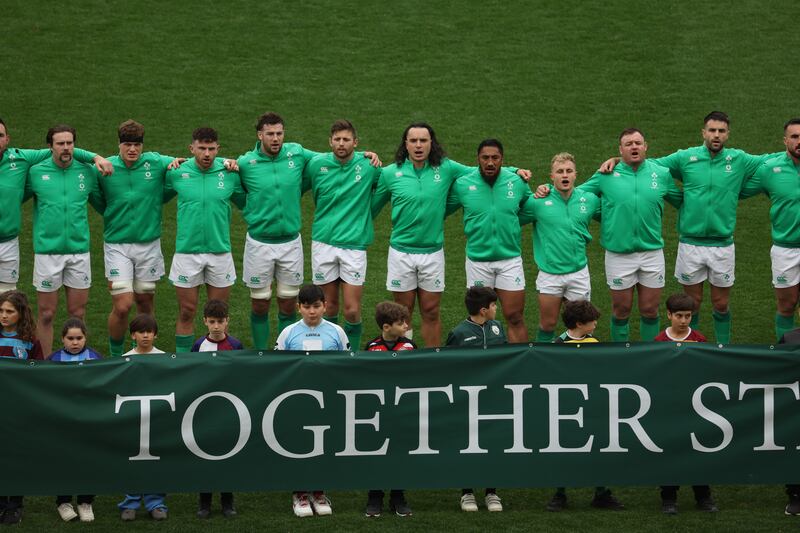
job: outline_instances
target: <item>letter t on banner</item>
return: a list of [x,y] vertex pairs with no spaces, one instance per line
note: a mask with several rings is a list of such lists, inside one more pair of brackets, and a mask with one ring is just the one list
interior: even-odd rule
[[116,394],[115,410],[115,414],[118,414],[122,405],[128,401],[138,401],[140,404],[140,434],[139,451],[138,455],[129,457],[130,461],[139,460],[160,460],[159,456],[150,455],[150,435],[151,401],[165,401],[169,404],[171,411],[175,412],[175,396],[173,392],[168,395],[123,396]]

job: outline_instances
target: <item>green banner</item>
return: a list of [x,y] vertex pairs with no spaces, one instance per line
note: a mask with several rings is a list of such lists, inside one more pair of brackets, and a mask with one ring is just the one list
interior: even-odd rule
[[487,350],[447,349],[392,353],[213,352],[136,356],[77,364],[0,360],[0,400],[7,410],[1,430],[4,445],[0,494],[229,491],[314,488],[343,489],[386,487],[421,488],[481,486],[499,487],[773,483],[800,482],[800,419],[799,410],[800,346],[720,346],[689,343],[616,344],[598,343],[581,345],[513,345]]

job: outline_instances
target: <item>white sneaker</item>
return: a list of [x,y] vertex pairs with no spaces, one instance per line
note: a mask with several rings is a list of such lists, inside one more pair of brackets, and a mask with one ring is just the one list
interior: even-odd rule
[[73,505],[70,503],[61,503],[57,508],[59,515],[63,521],[68,522],[73,520],[79,516],[75,511]]
[[469,512],[474,512],[478,511],[477,503],[475,497],[473,493],[466,493],[461,496],[460,505],[462,511]]
[[84,503],[77,506],[77,512],[81,522],[90,522],[94,521],[94,515],[93,511],[92,504],[88,503]]
[[485,503],[488,511],[493,512],[503,512],[503,507],[500,498],[494,493],[490,493],[485,495]]
[[312,494],[311,502],[314,512],[319,516],[331,515],[332,513],[331,501],[327,497],[323,491],[317,491]]
[[313,511],[309,499],[309,494],[304,492],[294,492],[292,496],[292,505],[294,513],[297,517],[306,517],[313,516]]

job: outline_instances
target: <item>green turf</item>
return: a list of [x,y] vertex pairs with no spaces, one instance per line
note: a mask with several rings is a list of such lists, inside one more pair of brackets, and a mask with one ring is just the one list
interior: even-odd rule
[[[545,181],[551,155],[564,149],[577,155],[580,178],[587,178],[600,162],[616,152],[616,135],[631,124],[645,131],[652,156],[699,144],[702,116],[718,108],[733,116],[731,145],[755,153],[781,150],[782,122],[798,113],[793,91],[797,77],[793,56],[799,45],[792,2],[773,1],[724,3],[607,1],[602,4],[510,1],[401,3],[315,0],[303,2],[82,1],[63,5],[37,0],[5,0],[4,5],[2,108],[14,146],[41,147],[47,127],[65,121],[77,127],[79,145],[109,156],[116,152],[116,125],[131,117],[147,125],[146,149],[186,156],[192,128],[207,124],[219,129],[224,155],[237,156],[253,147],[255,117],[267,110],[277,111],[287,120],[287,139],[325,151],[329,124],[340,116],[351,119],[360,131],[361,147],[373,150],[390,163],[404,126],[412,120],[430,121],[452,159],[469,164],[479,140],[493,135],[505,142],[507,162],[534,170],[536,184]],[[455,512],[454,494],[433,492],[414,493],[414,527],[441,529],[531,528],[534,523],[543,529],[676,529],[777,530],[789,523],[779,515],[782,498],[779,488],[728,488],[718,518],[686,513],[668,522],[657,514],[652,488],[628,492],[639,510],[611,515],[582,511],[554,517],[540,510],[548,494],[513,492],[504,516],[463,517]],[[770,283],[768,202],[762,197],[741,204],[737,236],[737,280],[732,295],[733,335],[736,342],[772,342],[774,299]],[[441,310],[445,332],[462,318],[464,244],[458,215],[446,225],[447,286]],[[376,221],[376,240],[370,251],[364,302],[365,339],[378,331],[369,317],[376,302],[389,296],[384,287],[389,221],[387,208]],[[92,214],[94,284],[87,316],[91,344],[105,352],[109,298],[102,275],[101,222]],[[277,530],[299,527],[288,516],[287,495],[242,499],[243,516],[236,529],[258,528],[264,519]],[[362,497],[337,497],[343,511],[329,521],[312,520],[310,528],[401,527],[393,516],[367,526],[358,513]],[[597,337],[608,338],[609,295],[604,283],[602,250],[596,241],[589,249],[595,301],[603,312]],[[157,313],[162,330],[159,347],[172,350],[177,307],[168,281],[159,283]],[[232,294],[232,333],[249,342],[248,291],[238,283]],[[672,275],[676,246],[675,211],[666,206],[665,228],[668,281],[665,294],[680,290]],[[526,321],[533,335],[537,319],[529,227],[523,233],[529,292]],[[21,238],[23,259],[20,285],[31,295],[30,209],[27,205]],[[32,499],[29,526],[42,528],[56,523],[48,501]],[[167,265],[174,249],[174,202],[165,208],[163,244]],[[172,528],[179,529],[193,512],[193,500],[175,497]],[[238,212],[231,231],[237,268],[240,275],[244,228]],[[306,196],[303,238],[308,261],[312,204]],[[707,304],[703,310],[700,331],[713,334]],[[110,529],[110,501],[104,498],[100,517]],[[631,338],[637,338],[638,322],[633,320]]]

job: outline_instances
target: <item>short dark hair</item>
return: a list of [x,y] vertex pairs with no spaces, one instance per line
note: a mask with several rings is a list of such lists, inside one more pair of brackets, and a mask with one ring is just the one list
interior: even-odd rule
[[87,334],[87,329],[85,324],[83,320],[77,317],[69,317],[64,323],[62,327],[61,338],[65,337],[70,329],[76,328],[81,330],[85,337]]
[[143,142],[144,132],[144,126],[130,118],[119,125],[118,132],[119,143],[128,142]]
[[620,144],[623,137],[634,134],[635,133],[639,133],[644,139],[644,135],[643,132],[639,129],[634,127],[630,127],[623,130],[622,131],[619,136],[618,141]]
[[706,115],[703,121],[704,126],[710,121],[712,120],[724,122],[725,124],[729,126],[730,122],[729,118],[727,114],[721,111],[713,111]]
[[129,331],[132,336],[135,333],[151,332],[155,335],[158,335],[158,325],[153,315],[142,313],[136,316],[129,324]]
[[76,131],[73,127],[66,124],[59,124],[54,126],[49,129],[46,135],[46,144],[52,147],[53,136],[58,133],[68,132],[72,134],[74,143],[76,140]]
[[395,163],[399,166],[407,159],[409,154],[406,145],[406,141],[409,130],[413,128],[423,128],[427,129],[431,138],[431,149],[428,157],[428,161],[431,166],[439,166],[442,160],[446,155],[443,147],[439,144],[432,126],[425,122],[416,122],[407,126],[404,131],[399,145],[395,155]]
[[384,301],[377,304],[375,310],[375,319],[379,328],[382,328],[386,324],[391,325],[399,321],[408,321],[410,317],[408,310],[404,305],[389,301]]
[[784,125],[784,134],[788,128],[789,127],[793,125],[799,125],[800,123],[800,117],[796,117],[798,118],[793,118],[787,121]]
[[481,150],[485,147],[496,147],[499,151],[502,156],[504,153],[504,149],[502,143],[498,140],[493,138],[489,138],[484,140],[480,142],[477,149],[477,153],[480,154]]
[[229,308],[227,303],[221,300],[213,299],[209,299],[204,306],[203,315],[204,318],[209,318],[224,319],[229,317]]
[[342,131],[348,131],[352,132],[354,138],[357,138],[357,134],[355,128],[351,122],[345,119],[337,119],[332,125],[330,129],[330,135],[332,136],[336,133]]
[[325,294],[320,286],[309,284],[301,287],[298,294],[298,303],[300,304],[309,305],[319,301],[325,303]]
[[265,125],[277,125],[275,124],[285,125],[284,121],[281,116],[275,113],[271,112],[266,112],[260,116],[256,125],[256,131],[260,131]]
[[580,323],[584,324],[596,320],[600,317],[600,312],[589,300],[576,300],[574,301],[568,301],[564,304],[564,308],[562,312],[562,319],[565,326],[569,329],[574,329]]
[[465,298],[465,304],[467,311],[470,316],[478,315],[481,309],[489,307],[491,303],[497,302],[498,297],[495,291],[489,287],[479,286],[473,286],[466,291]]
[[[5,127],[6,125],[3,119],[1,117],[0,120],[0,125],[3,125]],[[7,131],[7,126],[6,129]]]
[[192,136],[192,141],[209,142],[218,142],[218,134],[216,130],[210,127],[199,127],[193,131]]
[[690,311],[694,312],[696,305],[696,303],[692,297],[684,293],[676,293],[667,298],[666,303],[666,307],[669,313],[673,313],[681,311]]

